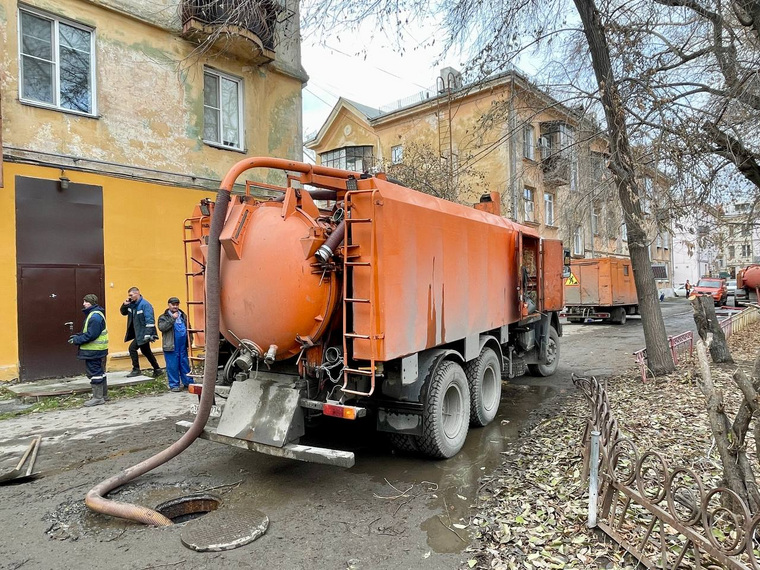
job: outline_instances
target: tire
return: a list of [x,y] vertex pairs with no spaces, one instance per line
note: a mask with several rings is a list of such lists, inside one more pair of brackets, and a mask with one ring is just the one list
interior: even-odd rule
[[553,375],[557,370],[560,354],[559,337],[554,327],[551,327],[549,333],[549,345],[547,349],[547,364],[529,364],[528,368],[531,375],[539,377],[547,377]]
[[430,457],[439,458],[450,458],[457,454],[464,444],[469,427],[470,401],[469,389],[466,376],[461,366],[451,361],[444,361],[438,365],[429,382],[423,414],[424,433],[417,442],[422,453]]
[[397,451],[405,453],[415,454],[419,453],[419,447],[417,442],[418,437],[406,434],[401,434],[389,433],[388,436],[389,441],[392,447]]
[[615,317],[613,317],[612,322],[619,325],[624,325],[627,317],[626,313],[626,309],[622,307],[616,309],[616,313],[617,313]]
[[470,426],[481,427],[488,425],[495,417],[498,411],[502,391],[501,376],[501,364],[497,355],[491,348],[484,347],[479,357],[467,364],[464,369],[467,377],[470,394]]

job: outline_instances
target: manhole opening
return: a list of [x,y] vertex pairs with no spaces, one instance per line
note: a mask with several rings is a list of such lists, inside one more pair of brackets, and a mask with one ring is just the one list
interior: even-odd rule
[[212,495],[202,494],[204,495],[193,495],[181,497],[162,503],[154,509],[177,524],[183,523],[200,517],[210,512],[218,509],[222,502],[220,498]]

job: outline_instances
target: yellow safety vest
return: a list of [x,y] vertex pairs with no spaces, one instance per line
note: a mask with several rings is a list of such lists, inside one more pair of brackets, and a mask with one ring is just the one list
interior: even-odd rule
[[[85,350],[98,351],[107,350],[109,341],[108,336],[108,332],[105,327],[99,336],[99,337],[94,340],[84,344],[80,345],[79,349]],[[86,333],[89,321],[93,314],[99,314],[105,323],[105,317],[101,311],[92,311],[86,318],[83,329],[83,333]]]

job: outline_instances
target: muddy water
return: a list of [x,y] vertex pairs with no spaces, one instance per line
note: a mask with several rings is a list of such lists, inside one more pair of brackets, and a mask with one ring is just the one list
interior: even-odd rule
[[[422,460],[416,457],[408,457],[381,455],[369,452],[357,454],[357,462],[352,471],[369,475],[377,482],[404,480],[414,487],[406,493],[411,498],[423,492],[429,507],[439,513],[425,520],[420,527],[427,535],[427,543],[432,550],[439,553],[459,553],[470,541],[468,526],[471,506],[476,504],[479,478],[489,473],[502,462],[501,454],[508,446],[516,441],[530,413],[543,402],[557,393],[557,389],[545,387],[505,385],[502,394],[502,401],[496,419],[485,428],[472,428],[461,452],[452,459],[441,461]],[[394,483],[398,490],[386,484],[390,498],[406,490]],[[399,503],[407,498],[401,496]]]

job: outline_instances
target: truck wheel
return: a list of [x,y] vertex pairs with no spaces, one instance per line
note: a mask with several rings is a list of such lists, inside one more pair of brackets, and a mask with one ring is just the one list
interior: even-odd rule
[[461,366],[451,361],[444,361],[437,367],[429,383],[423,414],[424,429],[423,434],[417,442],[421,451],[427,456],[439,458],[450,458],[457,454],[465,442],[469,425],[470,404],[469,391],[466,376]]
[[467,377],[470,394],[470,425],[480,427],[488,425],[495,417],[499,407],[502,387],[501,382],[501,366],[497,354],[490,348],[484,347],[479,357],[467,364],[464,369]]
[[395,450],[402,452],[415,454],[419,452],[419,447],[417,443],[418,437],[406,434],[399,434],[389,433],[388,438],[391,445]]
[[547,351],[547,362],[544,364],[529,364],[528,368],[531,375],[541,377],[545,377],[553,375],[555,373],[558,366],[560,354],[559,339],[558,335],[554,327],[550,327]]
[[613,319],[613,323],[620,325],[621,325],[625,324],[626,320],[626,309],[622,307],[621,307],[616,310],[617,315]]

